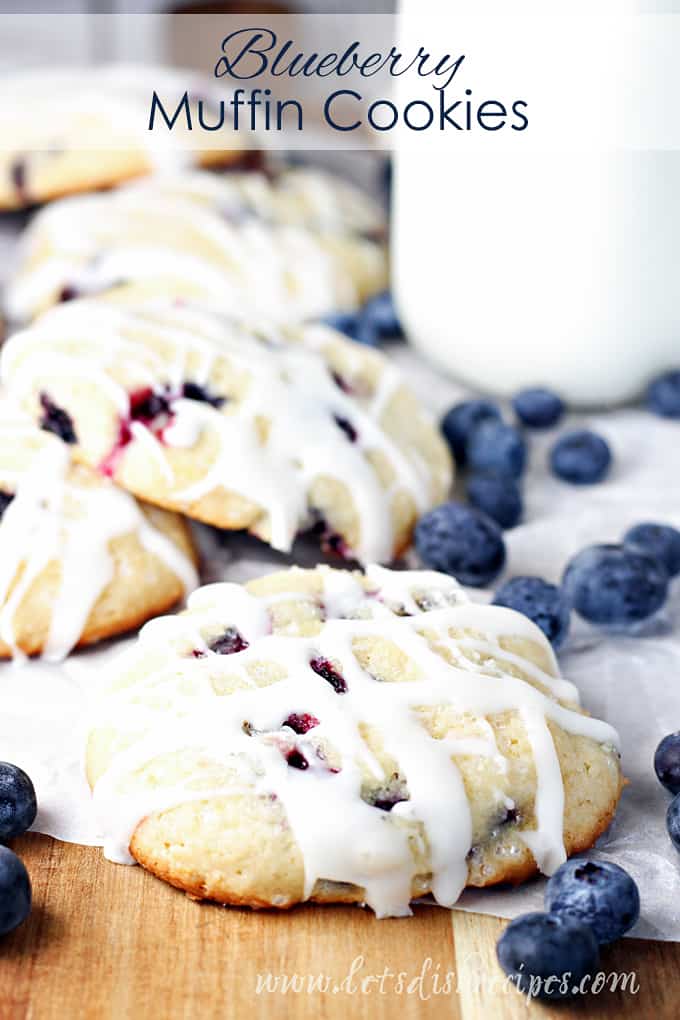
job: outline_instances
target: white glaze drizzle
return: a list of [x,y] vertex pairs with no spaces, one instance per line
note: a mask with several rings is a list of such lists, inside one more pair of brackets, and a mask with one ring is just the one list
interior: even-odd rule
[[[383,217],[374,204],[344,183],[314,172],[291,171],[272,182],[261,176],[235,174],[219,178],[199,173],[160,177],[107,194],[72,197],[50,205],[36,216],[23,241],[24,263],[7,289],[6,306],[9,318],[21,322],[31,318],[66,286],[75,287],[83,296],[109,290],[122,282],[151,283],[154,296],[182,294],[223,311],[242,314],[244,309],[276,319],[309,318],[339,309],[356,307],[359,297],[355,272],[368,271],[381,286],[386,284],[384,246],[355,232],[370,229],[377,233]],[[352,247],[357,270],[335,251],[337,239]],[[327,209],[320,205],[313,183],[319,176],[330,198]],[[49,256],[31,259],[37,245],[50,251]],[[238,207],[241,215],[230,218],[228,210]],[[172,236],[167,232],[167,222],[173,222]],[[310,201],[303,196],[311,186]]]
[[[94,801],[105,828],[105,853],[113,860],[132,862],[127,846],[141,818],[179,804],[250,791],[279,801],[303,858],[306,898],[319,880],[351,883],[365,889],[366,901],[379,916],[407,914],[416,867],[409,842],[419,830],[395,825],[396,820],[419,822],[431,865],[433,895],[442,905],[453,905],[465,885],[472,830],[467,796],[454,754],[479,755],[505,765],[486,715],[517,710],[525,724],[536,770],[535,830],[518,830],[542,870],[550,874],[565,858],[562,824],[564,790],[548,719],[567,731],[616,748],[619,739],[611,727],[563,705],[549,691],[560,682],[524,659],[521,666],[547,693],[497,667],[506,654],[498,640],[507,636],[523,637],[548,650],[544,636],[529,620],[505,608],[471,605],[453,579],[428,572],[392,572],[370,567],[367,592],[354,576],[323,570],[325,623],[313,638],[272,633],[270,611],[285,598],[309,600],[293,591],[258,598],[235,584],[212,585],[193,593],[187,614],[153,621],[141,631],[138,647],[121,660],[119,673],[138,677],[131,686],[112,691],[100,704],[101,718],[130,737],[131,745],[115,757],[94,788]],[[178,785],[121,793],[121,784],[158,755],[192,749],[233,769],[235,778],[221,787],[198,789],[194,774]],[[384,775],[359,732],[359,723],[374,726],[408,786],[408,799],[395,804],[388,814],[361,798],[362,765],[380,781]],[[362,669],[353,650],[354,639],[373,636],[394,643],[418,669],[417,681],[384,682]],[[416,708],[447,705],[476,719],[478,736],[432,738],[418,717]],[[419,631],[435,632],[438,643],[467,647],[467,637],[449,638],[449,629],[463,627],[483,633],[486,661],[459,660],[454,667],[433,650]],[[191,648],[206,649],[203,634],[235,626],[250,647],[234,654],[192,657]],[[318,656],[339,664],[348,692],[339,694],[310,668],[310,660]],[[258,688],[247,671],[247,665],[265,661],[284,667],[285,679]],[[314,715],[319,724],[300,736],[282,724],[294,712]],[[234,693],[216,696],[211,681],[222,676],[240,681]],[[342,763],[334,773],[316,750],[330,744]],[[308,769],[288,767],[285,754],[294,748],[306,757]],[[395,616],[388,605],[413,608],[413,616]],[[154,653],[155,670],[144,675],[145,655]],[[423,599],[440,607],[423,612],[417,603]],[[513,800],[502,793],[498,805],[513,806]],[[144,690],[153,691],[153,705],[145,704]]]
[[[270,522],[270,544],[288,552],[297,532],[309,524],[308,490],[315,477],[329,476],[341,482],[352,499],[359,522],[359,542],[352,552],[362,561],[389,561],[395,552],[391,507],[398,492],[407,492],[420,513],[431,504],[436,486],[447,479],[433,479],[433,473],[412,447],[405,451],[383,430],[379,418],[401,382],[392,369],[381,369],[372,400],[363,403],[338,387],[319,349],[339,337],[324,326],[306,327],[294,335],[302,342],[286,342],[279,330],[265,329],[264,342],[257,331],[194,309],[164,307],[139,313],[81,300],[50,310],[32,327],[11,337],[2,351],[2,377],[19,401],[36,389],[36,373],[86,382],[109,401],[124,420],[130,413],[130,395],[115,377],[121,368],[139,385],[182,387],[190,353],[199,358],[191,381],[210,386],[210,374],[223,356],[249,377],[246,392],[237,403],[229,400],[221,409],[189,398],[173,401],[171,422],[161,444],[144,423],[134,422],[131,445],[144,442],[151,460],[159,466],[177,508],[187,507],[218,489],[234,491],[262,507]],[[218,453],[200,480],[183,486],[175,481],[172,466],[172,448],[191,449],[207,428],[218,440]],[[366,455],[378,452],[390,464],[393,480],[385,489]],[[172,349],[170,357],[132,338],[142,330]],[[259,424],[264,418],[271,422],[265,443],[260,436]],[[344,421],[356,432],[353,442],[341,425]]]
[[52,561],[60,564],[59,590],[52,605],[48,635],[42,655],[48,661],[60,661],[78,644],[92,609],[114,575],[114,564],[109,543],[118,536],[135,534],[143,547],[167,566],[182,582],[187,593],[197,586],[198,579],[194,566],[169,538],[151,524],[142,512],[134,498],[105,481],[96,479],[94,484],[79,484],[70,474],[70,455],[68,447],[29,424],[15,424],[4,418],[0,424],[0,442],[12,445],[27,439],[25,462],[20,469],[10,469],[0,461],[0,488],[14,494],[0,521],[0,637],[11,650],[15,660],[22,661],[25,657],[18,646],[15,631],[15,613],[32,585]]

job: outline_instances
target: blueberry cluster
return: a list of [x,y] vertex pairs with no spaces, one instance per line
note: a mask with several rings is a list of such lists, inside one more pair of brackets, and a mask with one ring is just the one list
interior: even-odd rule
[[508,925],[497,945],[497,955],[501,967],[520,991],[532,997],[550,999],[567,998],[588,990],[584,981],[598,966],[599,946],[617,940],[636,923],[640,912],[640,899],[636,883],[625,870],[610,862],[572,859],[561,866],[547,883],[545,895],[546,913],[535,912],[517,918]]
[[0,761],[0,936],[10,932],[24,921],[30,912],[32,895],[30,879],[23,863],[13,851],[2,844],[22,834],[32,825],[37,813],[37,805],[35,791],[31,780],[23,770],[12,764]]
[[383,340],[401,338],[403,333],[391,293],[386,291],[371,298],[358,312],[338,312],[325,317],[323,321],[355,341],[371,347],[379,346]]
[[680,730],[663,737],[657,748],[654,757],[654,766],[657,777],[662,785],[673,795],[668,807],[666,815],[666,823],[668,834],[675,849],[680,853]]

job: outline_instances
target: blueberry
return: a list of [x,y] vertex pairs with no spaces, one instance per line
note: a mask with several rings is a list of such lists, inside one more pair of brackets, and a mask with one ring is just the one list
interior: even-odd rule
[[528,388],[519,392],[512,400],[513,407],[518,417],[523,424],[532,428],[546,428],[556,425],[562,417],[565,409],[564,404],[560,397],[552,391],[542,388]]
[[680,574],[680,531],[668,525],[649,522],[644,522],[632,527],[624,536],[623,543],[626,548],[643,553],[663,563],[670,577]]
[[441,425],[442,431],[450,447],[457,464],[462,467],[466,462],[466,456],[467,444],[472,431],[485,421],[501,421],[500,412],[496,405],[489,401],[483,400],[471,400],[455,405],[446,413]]
[[659,376],[648,386],[646,401],[648,409],[660,416],[670,418],[680,418],[680,370],[674,370]]
[[668,807],[666,815],[666,823],[669,836],[676,850],[680,853],[680,794],[676,794],[671,801]]
[[358,312],[337,312],[324,317],[323,322],[356,342],[369,346],[377,346],[379,342],[379,337],[371,321],[366,319]]
[[21,768],[6,762],[0,762],[0,842],[23,834],[34,822],[37,811],[37,804],[35,790],[29,777]]
[[5,490],[0,490],[0,518],[2,516],[9,505],[10,505],[14,498],[14,493],[9,492]]
[[654,757],[654,766],[657,777],[662,785],[674,795],[680,792],[680,730],[666,736],[662,739],[657,747]]
[[480,587],[492,582],[498,575],[504,566],[506,554],[502,533],[495,521],[473,508],[457,502],[450,502],[441,505],[421,517],[416,527],[415,542],[418,553],[426,566],[452,575],[463,584]]
[[583,550],[568,563],[563,578],[563,586],[567,599],[580,615],[595,624],[610,625],[627,625],[646,619],[662,607],[666,599],[668,590],[668,576],[664,568],[655,560],[617,545],[594,545]]
[[520,477],[525,469],[527,457],[527,446],[524,438],[516,427],[497,421],[485,421],[473,430],[467,444],[467,459],[470,466],[479,471],[494,472],[516,478]]
[[31,886],[29,876],[23,863],[15,853],[6,847],[0,846],[0,936],[10,932],[23,922],[29,914],[31,906]]
[[537,577],[526,576],[513,578],[501,587],[496,594],[493,604],[513,609],[528,617],[541,629],[554,647],[559,648],[568,633],[570,618],[570,611],[568,603],[561,589]]
[[370,299],[361,310],[360,317],[367,329],[372,329],[379,339],[402,337],[403,331],[396,310],[391,292],[385,291]]
[[53,433],[63,440],[67,444],[77,444],[77,438],[72,420],[68,413],[53,402],[46,393],[42,392],[40,396],[40,402],[42,409],[42,414],[39,421],[40,428]]
[[516,481],[512,478],[495,475],[476,474],[469,478],[466,491],[469,503],[492,518],[503,528],[512,528],[520,521],[523,510],[523,503],[520,488]]
[[535,912],[519,917],[509,924],[497,944],[497,957],[502,968],[519,990],[534,997],[550,999],[566,998],[576,993],[583,978],[594,971],[598,964],[598,945],[594,935],[588,926],[568,916]]
[[573,484],[582,485],[594,484],[602,480],[609,471],[612,458],[610,448],[603,438],[590,430],[577,430],[563,435],[554,445],[550,454],[550,463],[553,473],[560,478]]
[[637,921],[640,913],[640,898],[636,883],[626,871],[614,863],[577,860],[573,859],[563,864],[548,881],[545,893],[545,909],[560,916],[567,916],[588,925],[600,944],[610,943],[622,937]]

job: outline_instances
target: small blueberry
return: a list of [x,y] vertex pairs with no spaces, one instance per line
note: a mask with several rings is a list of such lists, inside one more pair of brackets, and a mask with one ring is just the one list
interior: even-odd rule
[[566,998],[576,993],[583,978],[594,971],[598,964],[598,944],[590,927],[568,916],[535,912],[518,917],[508,925],[497,944],[497,956],[502,969],[521,992],[537,998],[552,999]]
[[360,313],[360,317],[363,323],[368,329],[372,329],[379,339],[390,338],[395,338],[403,336],[403,331],[396,310],[391,292],[385,291],[370,299],[363,307]]
[[600,944],[610,943],[622,937],[638,920],[640,911],[640,897],[636,883],[626,871],[614,863],[573,859],[564,863],[548,881],[545,892],[546,909],[560,916],[568,916],[589,926]]
[[521,613],[533,621],[544,633],[555,649],[559,648],[566,637],[570,621],[570,608],[561,589],[537,577],[515,577],[504,584],[495,595],[493,604],[513,609]]
[[496,405],[486,400],[469,400],[453,406],[446,414],[441,425],[442,431],[450,447],[457,464],[461,467],[465,465],[467,444],[472,431],[482,423],[486,421],[501,421],[500,411]]
[[322,322],[342,333],[350,339],[368,346],[377,346],[379,341],[378,335],[370,322],[364,319],[360,312],[339,312],[324,316]]
[[477,426],[470,435],[467,445],[467,459],[470,466],[477,471],[485,472],[493,472],[515,478],[520,477],[525,469],[527,457],[527,446],[524,438],[516,427],[497,421],[486,421]]
[[29,876],[23,863],[13,851],[6,847],[0,846],[0,936],[10,932],[24,921],[30,912],[31,904],[31,886]]
[[552,391],[544,388],[529,388],[521,391],[513,398],[512,405],[520,421],[529,428],[546,428],[556,425],[563,416],[565,408],[564,404],[560,397]]
[[618,545],[594,545],[583,550],[570,561],[563,576],[563,587],[568,601],[581,616],[595,624],[608,625],[627,625],[647,619],[663,606],[668,592],[668,574],[657,561]]
[[680,853],[680,793],[674,796],[668,807],[666,815],[666,823],[669,836],[676,850]]
[[680,793],[680,730],[666,736],[662,739],[657,747],[654,757],[654,766],[657,777],[663,786],[674,795]]
[[680,370],[674,370],[661,375],[652,381],[648,388],[646,402],[649,410],[660,416],[675,419],[680,418]]
[[457,502],[449,502],[433,509],[419,519],[415,532],[416,548],[424,564],[430,568],[452,575],[462,584],[478,587],[488,584],[496,578],[504,566],[506,553],[501,529],[491,518],[473,508]]
[[554,445],[550,454],[550,463],[553,473],[563,480],[578,485],[594,484],[603,480],[609,470],[612,458],[609,446],[602,437],[589,430],[576,430],[562,436]]
[[680,574],[680,531],[668,525],[650,522],[645,522],[634,526],[625,533],[623,541],[624,547],[647,555],[663,563],[670,577]]
[[37,811],[37,804],[35,790],[29,777],[21,768],[6,762],[0,762],[0,841],[6,841],[22,834],[33,824]]
[[512,528],[519,523],[523,510],[523,503],[520,488],[517,482],[513,478],[486,474],[472,474],[467,483],[466,492],[469,503],[492,518],[504,529]]

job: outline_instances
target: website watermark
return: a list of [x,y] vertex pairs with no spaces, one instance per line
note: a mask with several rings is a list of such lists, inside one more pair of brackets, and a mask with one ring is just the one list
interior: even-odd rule
[[255,994],[259,996],[276,995],[301,995],[404,996],[426,1001],[437,998],[463,994],[517,994],[518,990],[529,999],[545,996],[599,994],[619,991],[637,995],[640,989],[637,972],[594,972],[574,981],[570,972],[545,978],[534,975],[522,976],[518,984],[517,978],[506,976],[500,970],[490,973],[479,955],[471,954],[462,960],[458,970],[454,970],[428,956],[423,959],[418,970],[393,970],[387,965],[380,971],[371,971],[363,954],[359,954],[352,960],[346,973],[341,978],[324,972],[314,973],[264,971],[256,975]]

